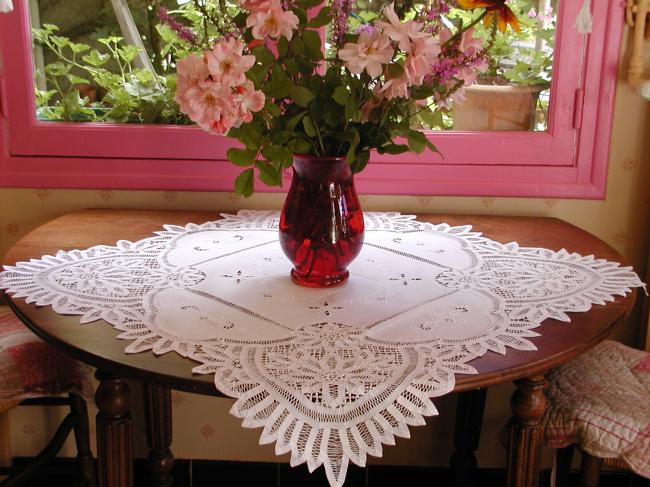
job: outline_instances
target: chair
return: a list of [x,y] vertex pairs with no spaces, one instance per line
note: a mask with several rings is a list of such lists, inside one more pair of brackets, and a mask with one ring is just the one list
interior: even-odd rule
[[545,419],[545,439],[548,446],[559,449],[557,459],[557,485],[568,485],[566,481],[574,447],[579,446],[583,453],[580,486],[595,487],[599,484],[600,470],[603,462],[625,466],[642,477],[650,478],[650,353],[633,349],[613,341],[604,341],[593,349],[569,363],[549,373],[548,407]]
[[78,453],[77,457],[85,486],[95,486],[94,463],[90,446],[88,417],[86,403],[81,394],[89,389],[84,366],[46,344],[29,331],[8,307],[0,305],[0,416],[17,405],[48,405],[67,406],[71,409],[60,425],[51,441],[28,466],[17,472],[9,469],[10,476],[0,483],[0,487],[13,487],[21,485],[34,475],[36,471],[56,455],[60,450],[72,430],[74,432]]

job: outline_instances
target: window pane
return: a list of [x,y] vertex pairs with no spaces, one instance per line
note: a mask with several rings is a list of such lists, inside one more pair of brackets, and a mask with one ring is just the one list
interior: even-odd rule
[[[194,49],[192,29],[203,22],[195,4],[186,0],[76,0],[30,0],[30,14],[33,27],[37,113],[37,119],[48,121],[151,123],[190,124],[173,100],[175,61]],[[218,4],[211,2],[210,9],[215,10]]]
[[[29,0],[35,39],[34,52],[36,79],[37,116],[39,120],[54,121],[190,124],[173,100],[175,63],[190,51],[201,49],[193,43],[193,31],[202,33],[208,23],[203,22],[205,13],[218,19],[224,7],[233,15],[237,10],[235,0],[54,0]],[[546,131],[551,86],[557,0],[509,0],[507,4],[519,18],[521,32],[508,31],[506,35],[499,35],[488,51],[489,67],[474,85],[468,87],[448,106],[440,108],[433,120],[422,122],[428,128],[439,130],[487,131],[493,130]],[[354,14],[350,21],[351,30],[377,18],[387,0],[356,0]],[[466,25],[478,16],[483,10],[467,11],[453,8],[447,16],[448,27],[453,30],[461,22]],[[488,40],[491,35],[491,27],[478,22],[473,35]]]
[[[552,76],[553,54],[555,35],[557,0],[510,0],[508,4],[518,17],[521,29],[520,33],[509,29],[505,35],[498,36],[488,51],[489,67],[476,83],[466,89],[464,99],[455,101],[450,113],[446,128],[457,130],[527,130],[546,131]],[[480,23],[476,28],[476,35],[485,38],[489,37],[489,29]],[[471,20],[472,12],[453,12],[466,22]]]
[[[429,128],[437,130],[488,131],[547,131],[547,123],[551,83],[556,20],[557,0],[509,0],[507,4],[518,17],[521,31],[517,32],[511,29],[497,35],[495,41],[490,43],[492,26],[479,23],[474,27],[474,36],[482,39],[490,46],[487,52],[488,68],[473,85],[465,88],[448,107],[441,107],[437,118]],[[355,0],[356,9],[350,25],[352,31],[362,28],[363,23],[374,21],[380,14],[386,2],[382,0]],[[452,8],[446,17],[448,28],[455,30],[460,24],[467,25],[484,12],[481,8],[471,11]]]

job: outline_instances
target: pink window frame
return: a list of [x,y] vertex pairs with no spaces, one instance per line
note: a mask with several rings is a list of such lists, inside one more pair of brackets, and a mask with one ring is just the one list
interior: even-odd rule
[[[372,194],[518,196],[579,198],[603,198],[604,194],[620,41],[623,25],[623,7],[621,2],[593,2],[594,21],[592,35],[582,36],[572,27],[582,2],[560,0],[549,128],[548,132],[451,132],[433,133],[429,136],[445,156],[404,154],[396,156],[373,156],[367,169],[356,178],[360,192]],[[40,122],[35,119],[33,88],[33,67],[27,2],[16,2],[14,13],[0,15],[0,47],[5,69],[0,65],[0,187],[86,188],[117,189],[232,190],[234,177],[241,169],[228,164],[223,155],[234,143],[225,137],[210,136],[195,127]],[[258,191],[276,191],[257,184]]]

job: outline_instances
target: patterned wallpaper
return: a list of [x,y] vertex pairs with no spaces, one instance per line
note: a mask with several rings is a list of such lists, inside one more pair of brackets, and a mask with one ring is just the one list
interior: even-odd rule
[[[364,209],[381,211],[398,210],[403,212],[549,216],[566,220],[596,235],[611,245],[633,263],[638,273],[645,274],[650,236],[650,104],[642,101],[622,80],[618,87],[606,199],[602,200],[458,197],[409,197],[361,196]],[[282,202],[282,195],[259,194],[247,200],[228,193],[154,192],[95,190],[0,189],[0,255],[29,230],[51,218],[71,210],[86,207],[208,209],[227,211],[247,208],[278,209]],[[272,446],[258,446],[259,430],[242,430],[238,420],[227,413],[232,401],[174,392],[174,453],[179,458],[276,461]],[[447,465],[453,442],[454,396],[435,401],[444,420],[432,419],[426,427],[413,428],[411,440],[399,440],[397,446],[385,448],[382,464]],[[34,455],[55,429],[61,414],[34,408],[18,408],[10,412],[13,455]],[[479,456],[481,466],[497,467],[504,465],[505,453],[497,438],[509,415],[510,385],[490,389]],[[617,337],[630,344],[638,343],[642,320],[637,312],[618,332]],[[145,457],[144,429],[136,429],[136,454]],[[69,456],[75,455],[71,443],[64,453]],[[142,414],[139,409],[134,413],[137,423]]]

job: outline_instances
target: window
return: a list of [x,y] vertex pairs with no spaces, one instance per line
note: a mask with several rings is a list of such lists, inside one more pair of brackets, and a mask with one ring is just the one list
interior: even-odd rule
[[[373,194],[413,194],[603,197],[619,43],[623,23],[622,8],[618,2],[594,2],[594,31],[589,37],[579,34],[573,26],[582,2],[558,0],[552,80],[545,131],[436,131],[429,135],[444,156],[410,154],[373,156],[370,165],[357,179],[360,191]],[[230,139],[211,136],[194,127],[138,124],[80,124],[37,120],[33,91],[34,69],[28,2],[16,2],[16,11],[0,17],[0,40],[5,70],[0,72],[0,93],[4,118],[0,142],[3,150],[1,184],[8,186],[28,186],[143,189],[231,190],[238,170],[225,161],[225,150],[235,144]]]

